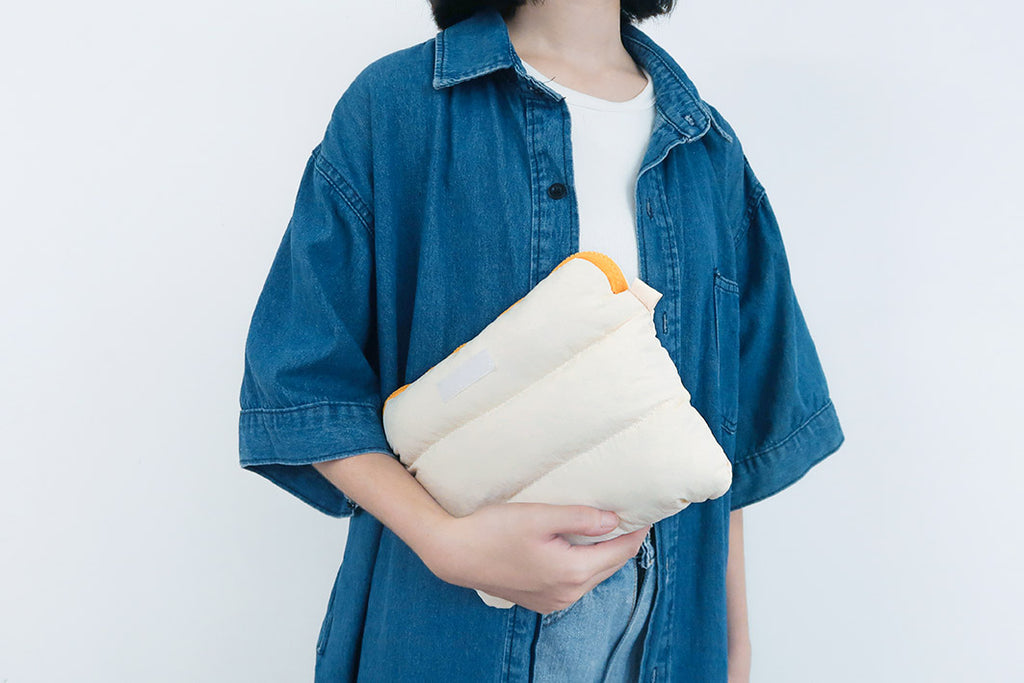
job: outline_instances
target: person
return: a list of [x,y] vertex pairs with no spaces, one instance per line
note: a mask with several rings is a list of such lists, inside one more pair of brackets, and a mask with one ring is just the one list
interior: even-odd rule
[[[742,681],[750,674],[742,548],[742,509],[794,484],[845,440],[818,355],[793,287],[781,231],[766,194],[729,123],[699,92],[678,63],[636,24],[673,9],[665,0],[444,1],[431,3],[438,33],[427,41],[386,54],[365,66],[342,93],[300,179],[294,209],[253,312],[246,343],[239,416],[239,462],[325,514],[349,519],[347,542],[315,646],[315,681],[333,681]],[[602,535],[615,527],[615,513],[587,506],[521,503],[486,506],[465,517],[449,516],[404,467],[388,444],[381,418],[383,397],[416,378],[477,333],[573,252],[590,248],[601,250],[663,294],[654,311],[657,335],[733,466],[733,484],[725,496],[689,507],[644,529],[591,545],[570,546],[560,534]],[[513,601],[509,610],[485,605],[474,589]]]

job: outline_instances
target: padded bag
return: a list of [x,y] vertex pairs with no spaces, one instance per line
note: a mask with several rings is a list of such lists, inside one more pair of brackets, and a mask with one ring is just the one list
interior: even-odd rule
[[[669,517],[691,504],[723,496],[733,481],[731,464],[702,415],[693,407],[673,361],[657,337],[652,314],[661,294],[638,278],[628,285],[618,265],[608,256],[591,250],[574,253],[477,334],[415,380],[393,391],[384,402],[382,417],[387,441],[411,474],[454,517],[466,516],[483,505],[506,502],[533,502],[587,505],[616,512],[621,520],[615,530],[600,536],[562,534],[572,544],[597,543]],[[476,590],[486,605],[509,608],[514,602]]]

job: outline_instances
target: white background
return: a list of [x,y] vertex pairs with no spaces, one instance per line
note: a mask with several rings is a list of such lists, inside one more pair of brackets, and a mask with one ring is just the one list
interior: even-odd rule
[[[5,7],[0,23],[0,428],[0,682],[311,681],[315,641],[344,545],[346,522],[323,515],[237,464],[237,402],[248,319],[290,214],[300,175],[338,97],[359,70],[377,56],[433,37],[426,0],[385,2],[64,2]],[[683,2],[670,17],[640,25],[678,60],[702,93],[735,127],[780,219],[801,304],[815,338],[847,439],[842,448],[789,490],[745,509],[748,596],[756,682],[1022,681],[1021,445],[1022,250],[1021,11],[1013,2],[920,0],[844,2]]]

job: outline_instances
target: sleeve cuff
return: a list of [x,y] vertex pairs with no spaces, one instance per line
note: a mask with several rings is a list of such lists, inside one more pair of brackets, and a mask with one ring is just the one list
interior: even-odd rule
[[241,466],[266,478],[318,510],[334,517],[350,517],[359,506],[312,467],[312,463],[325,461],[368,452],[384,452],[396,458],[387,441],[378,408],[373,405],[353,403],[324,402],[281,409],[242,409],[239,418],[239,449]]
[[730,510],[734,510],[762,500],[783,490],[803,477],[812,467],[837,450],[844,441],[844,435],[833,404],[830,399],[799,427],[778,442],[770,444],[747,457],[733,463],[733,484],[731,488]]

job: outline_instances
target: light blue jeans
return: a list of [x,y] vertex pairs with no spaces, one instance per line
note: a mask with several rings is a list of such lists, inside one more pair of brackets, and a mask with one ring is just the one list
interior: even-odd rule
[[655,572],[650,570],[654,559],[654,549],[649,532],[638,553],[614,573],[567,608],[542,615],[539,633],[535,645],[531,682],[536,683],[634,683],[638,681],[643,642],[654,592]]

